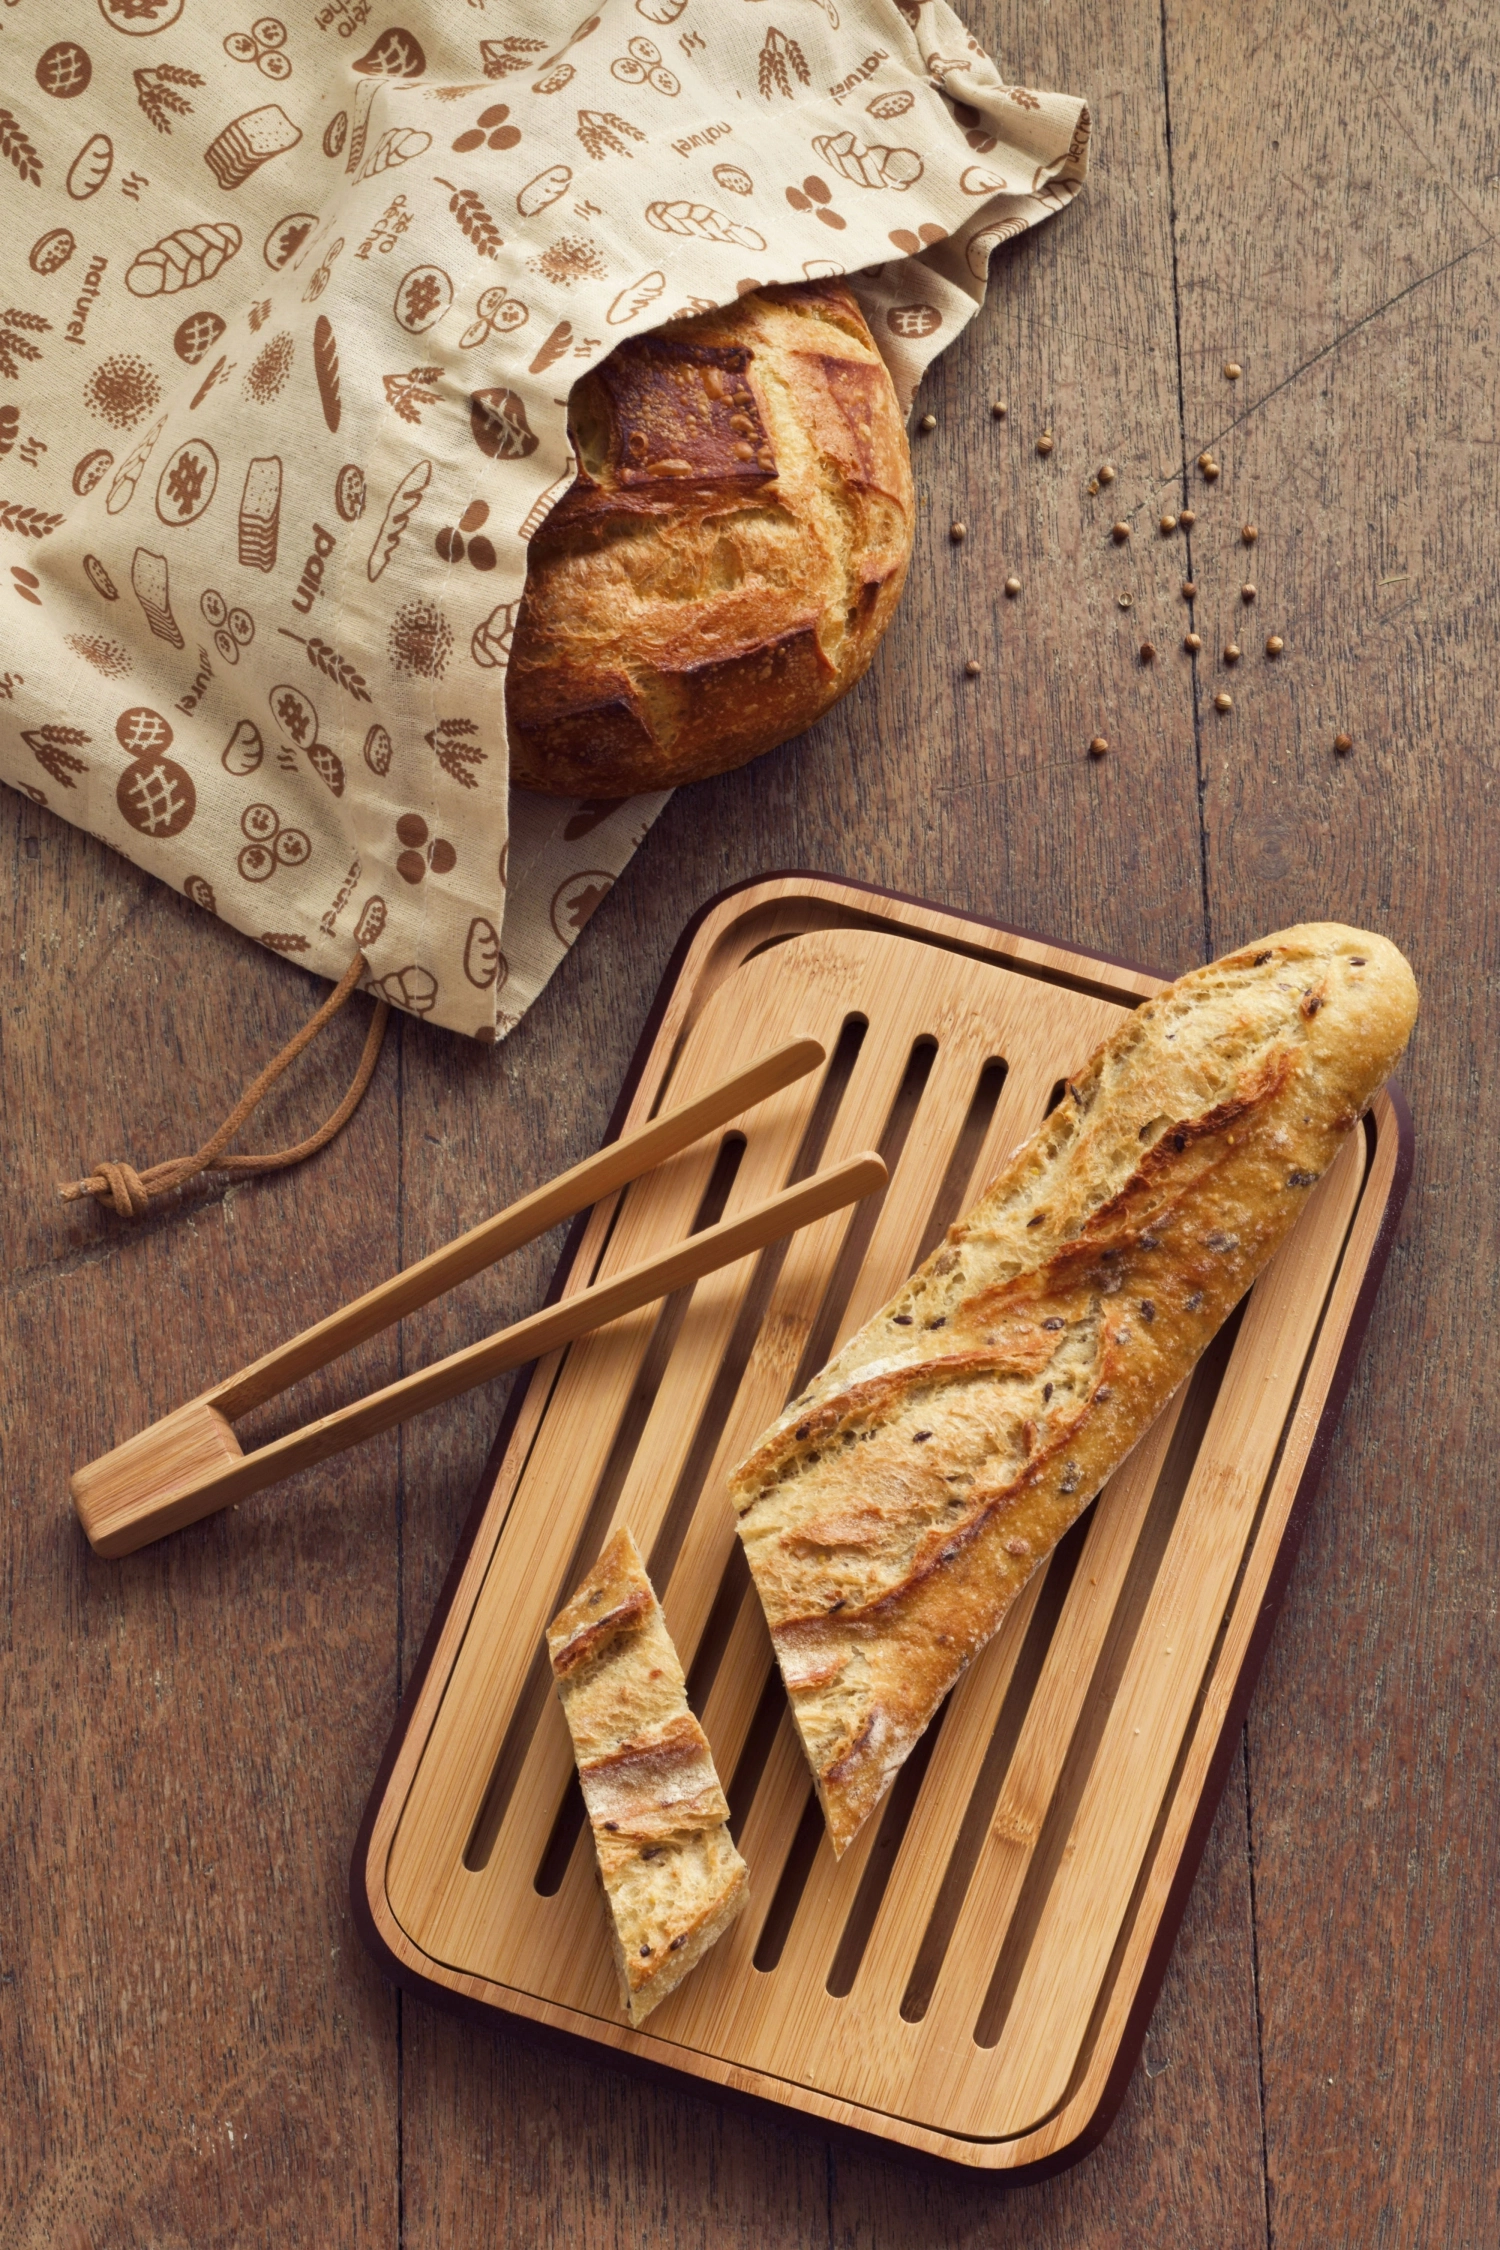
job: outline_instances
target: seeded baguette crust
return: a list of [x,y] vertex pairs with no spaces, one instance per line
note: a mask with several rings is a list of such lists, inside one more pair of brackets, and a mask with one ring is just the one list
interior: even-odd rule
[[687,1705],[683,1672],[633,1538],[623,1526],[607,1544],[588,1580],[548,1627],[549,1655],[572,1741],[607,1901],[623,2004],[632,2025],[640,2025],[733,1921],[748,1897],[748,1873],[728,1833],[728,1806],[701,1726]]
[[992,1636],[1029,1577],[1136,1443],[1282,1241],[1317,1181],[1405,1046],[1418,1004],[1405,958],[1380,937],[1329,923],[1285,929],[1183,978],[1139,1010],[1092,1057],[1053,1112],[910,1281],[842,1349],[730,1477],[739,1529],[837,1856],[849,1845],[965,1665]]

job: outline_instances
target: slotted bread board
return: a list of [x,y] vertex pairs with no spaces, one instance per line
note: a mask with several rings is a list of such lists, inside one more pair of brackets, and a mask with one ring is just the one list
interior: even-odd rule
[[[589,1214],[565,1253],[557,1286],[566,1295],[854,1150],[879,1147],[892,1171],[883,1194],[582,1340],[518,1378],[491,1481],[477,1502],[369,1805],[354,1857],[353,1898],[366,1941],[401,1982],[479,2011],[498,2011],[941,2157],[1014,2175],[1070,2163],[1104,2131],[1133,2066],[1372,1299],[1409,1172],[1409,1128],[1399,1094],[1379,1096],[1246,1304],[962,1679],[880,1810],[838,1864],[829,1849],[735,1533],[725,1473],[830,1352],[888,1296],[1047,1112],[1062,1077],[1158,985],[1148,974],[930,906],[815,875],[767,878],[713,901],[683,937],[613,1127],[633,1126],[794,1032],[822,1040],[829,1063]],[[752,1903],[699,1969],[634,2033],[623,2021],[589,1838],[543,1644],[544,1626],[621,1520],[645,1554],[725,1784]]]

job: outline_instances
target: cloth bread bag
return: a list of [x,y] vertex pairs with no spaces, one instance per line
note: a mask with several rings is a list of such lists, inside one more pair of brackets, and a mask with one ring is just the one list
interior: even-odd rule
[[391,1003],[482,1041],[512,1029],[649,828],[664,794],[604,805],[509,792],[502,684],[531,534],[572,477],[565,404],[573,380],[626,336],[762,283],[848,273],[908,409],[923,369],[983,302],[990,250],[1071,200],[1084,177],[1089,118],[1081,102],[1010,84],[947,6],[879,0],[612,0],[578,21],[575,0],[328,0],[295,18],[236,16],[201,0],[56,0],[8,17],[0,144],[7,221],[0,253],[0,525],[6,548],[0,657],[0,776],[272,949],[336,979],[362,950],[372,986]]

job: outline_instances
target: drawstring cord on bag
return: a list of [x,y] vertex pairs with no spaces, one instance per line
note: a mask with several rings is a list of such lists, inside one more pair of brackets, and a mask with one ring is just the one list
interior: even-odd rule
[[222,1155],[224,1149],[279,1078],[353,994],[367,965],[363,953],[357,953],[337,986],[314,1015],[247,1087],[227,1119],[195,1154],[160,1162],[139,1172],[125,1161],[97,1161],[90,1176],[58,1186],[61,1199],[72,1201],[90,1194],[124,1219],[144,1216],[152,1201],[204,1171],[212,1169],[244,1176],[290,1167],[317,1153],[340,1132],[362,1100],[378,1062],[390,1010],[384,998],[377,1001],[354,1080],[336,1109],[312,1135],[294,1146],[258,1155]]

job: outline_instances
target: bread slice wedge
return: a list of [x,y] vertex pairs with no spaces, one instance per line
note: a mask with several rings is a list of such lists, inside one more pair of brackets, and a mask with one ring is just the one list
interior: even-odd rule
[[690,1971],[740,1912],[748,1896],[748,1872],[729,1834],[727,1804],[703,1729],[686,1702],[684,1674],[630,1530],[622,1527],[609,1539],[588,1579],[547,1628],[549,1655],[572,1741],[612,1927],[622,2001],[632,2025],[639,2026]]
[[1027,1580],[1138,1440],[1290,1230],[1312,1189],[1403,1050],[1417,1011],[1417,988],[1403,955],[1381,937],[1327,922],[1284,929],[1183,978],[1133,1014],[1072,1078],[1061,1101],[914,1277],[844,1346],[731,1476],[738,1526],[837,1855],[848,1847],[964,1667],[996,1630]]

